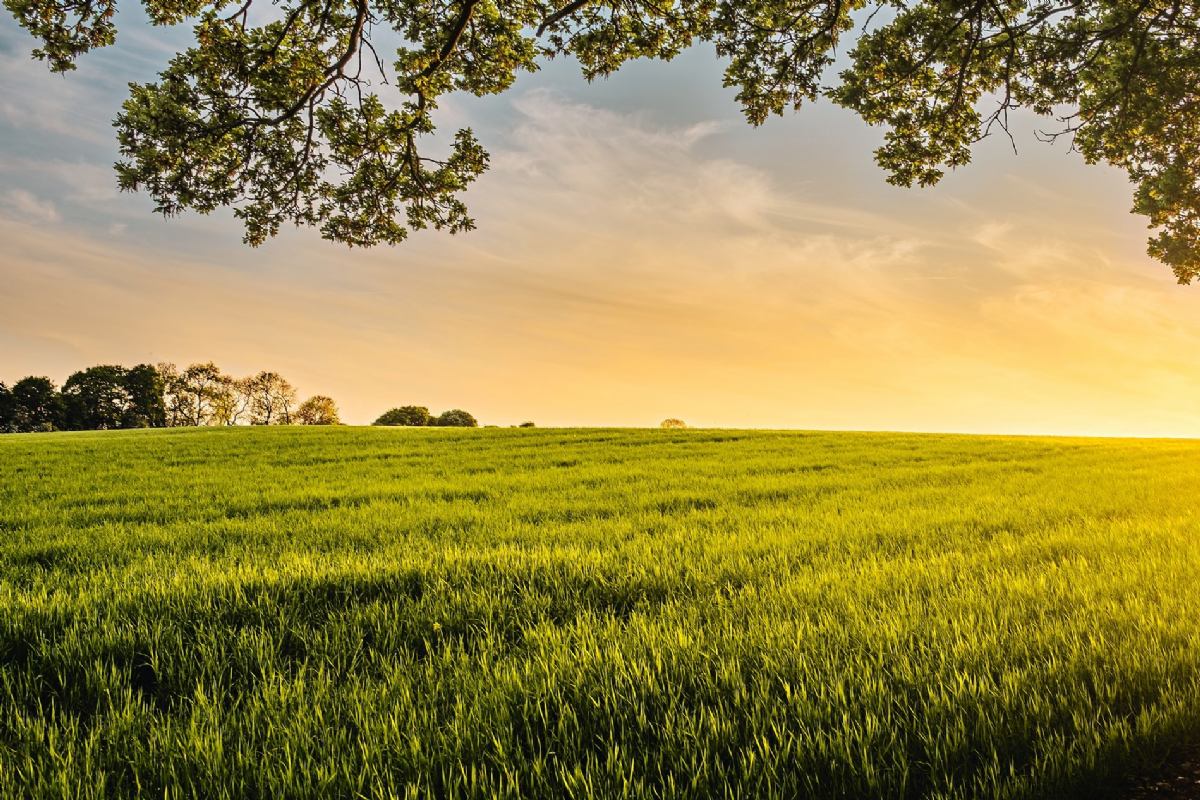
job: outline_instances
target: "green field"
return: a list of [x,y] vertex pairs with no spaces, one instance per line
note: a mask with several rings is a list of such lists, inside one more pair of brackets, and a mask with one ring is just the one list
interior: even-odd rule
[[717,431],[329,429],[280,428],[0,436],[0,797],[950,798],[1089,797],[1200,734],[1200,442]]

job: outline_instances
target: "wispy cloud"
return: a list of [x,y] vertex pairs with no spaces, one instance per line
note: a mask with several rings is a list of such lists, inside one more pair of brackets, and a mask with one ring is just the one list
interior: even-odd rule
[[307,390],[333,392],[351,420],[368,421],[382,408],[404,402],[467,406],[485,420],[636,424],[679,415],[692,423],[1065,432],[1200,433],[1200,369],[1190,362],[1200,340],[1194,297],[1140,257],[1140,232],[1098,234],[1088,211],[1064,205],[1062,192],[1024,192],[1020,181],[982,178],[975,190],[957,178],[941,190],[854,202],[854,193],[829,189],[865,179],[841,173],[802,148],[776,157],[804,159],[804,170],[775,170],[746,154],[753,135],[720,119],[670,118],[598,108],[549,89],[518,90],[492,118],[473,118],[466,102],[451,102],[455,123],[485,126],[495,165],[468,197],[481,229],[460,237],[421,231],[399,248],[350,252],[291,230],[258,251],[244,250],[228,214],[169,221],[99,214],[93,227],[45,226],[83,209],[116,206],[106,159],[66,156],[53,147],[0,155],[0,171],[13,185],[0,198],[5,291],[0,297],[0,340],[10,354],[4,369],[64,373],[89,361],[213,358],[236,372],[271,365]]
[[62,220],[61,215],[53,202],[41,199],[23,189],[9,189],[0,196],[0,205],[7,216],[22,220],[43,223],[56,223]]
[[0,157],[0,174],[6,177],[10,182],[18,180],[24,183],[45,185],[58,196],[75,202],[99,206],[108,205],[118,194],[115,174],[110,167],[81,160],[71,161],[57,158],[43,159]]

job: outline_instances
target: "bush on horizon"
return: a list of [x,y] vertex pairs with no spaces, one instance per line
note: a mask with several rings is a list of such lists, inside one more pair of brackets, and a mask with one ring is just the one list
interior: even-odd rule
[[478,423],[474,416],[464,410],[458,409],[452,409],[444,412],[437,418],[436,424],[440,427],[478,427]]
[[434,425],[434,420],[427,407],[410,405],[390,409],[378,417],[372,424],[376,426],[409,426],[420,427]]

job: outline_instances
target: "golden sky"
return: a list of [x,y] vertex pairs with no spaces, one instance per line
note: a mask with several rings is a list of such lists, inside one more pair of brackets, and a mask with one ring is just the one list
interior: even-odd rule
[[848,114],[821,105],[754,131],[741,122],[709,53],[693,53],[670,65],[639,64],[604,83],[588,86],[566,65],[529,77],[501,99],[457,99],[445,109],[444,126],[472,125],[493,154],[493,167],[468,198],[481,230],[455,238],[427,231],[396,248],[352,251],[320,241],[312,231],[291,231],[256,251],[245,249],[228,214],[163,221],[148,214],[146,198],[116,194],[109,166],[115,155],[108,126],[126,80],[151,74],[164,52],[139,31],[131,55],[103,55],[77,75],[53,79],[25,58],[23,35],[7,20],[0,35],[0,381],[44,373],[58,381],[87,364],[213,360],[234,374],[277,368],[305,393],[330,393],[349,422],[364,423],[395,404],[467,408],[486,424],[653,425],[668,415],[702,426],[773,427],[1190,436],[1200,434],[1200,288],[1178,287],[1167,269],[1144,256],[1144,225],[1127,213],[1131,189],[1122,175],[1034,141],[1030,119],[1017,157],[1001,139],[981,144],[975,163],[928,191],[889,188],[869,155],[879,135]]

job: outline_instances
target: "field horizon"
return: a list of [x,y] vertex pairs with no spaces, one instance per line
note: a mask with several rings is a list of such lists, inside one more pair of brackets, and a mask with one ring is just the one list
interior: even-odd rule
[[1121,795],[1130,776],[1200,740],[1200,586],[1200,442],[1181,439],[727,429],[546,428],[422,429],[339,426],[54,433],[0,436],[0,795],[27,797],[541,797],[1084,798]]
[[[937,437],[991,439],[1042,439],[1083,443],[1093,440],[1107,442],[1200,442],[1200,436],[1160,434],[1095,433],[996,432],[977,430],[949,430],[893,428],[733,426],[727,425],[688,425],[674,430],[704,433],[825,434]],[[64,430],[20,432],[15,435],[19,438],[77,436],[204,434],[269,429],[273,426],[238,423],[233,425],[211,425],[168,427],[123,428],[106,430]],[[476,435],[501,431],[578,432],[642,432],[663,430],[660,424],[632,425],[536,425],[523,428],[519,425],[481,423],[468,429]],[[450,428],[433,425],[427,426],[384,425],[368,422],[339,422],[330,426],[291,425],[295,430],[312,430],[320,428],[408,431],[463,432],[464,428]]]

